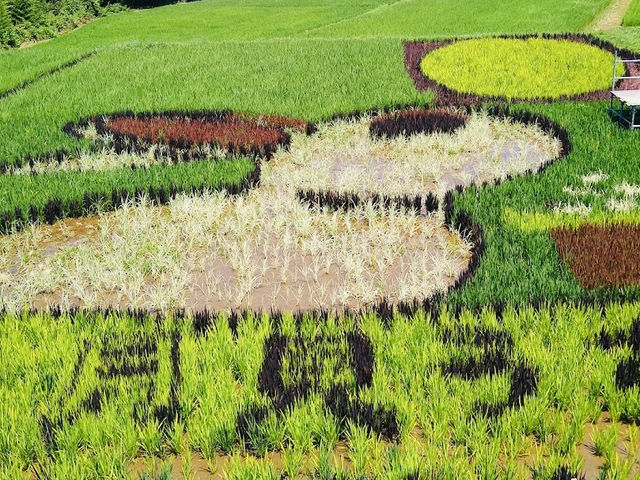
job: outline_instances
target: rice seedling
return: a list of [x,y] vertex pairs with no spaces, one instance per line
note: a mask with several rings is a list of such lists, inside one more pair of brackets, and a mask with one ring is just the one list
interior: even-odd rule
[[172,453],[179,455],[185,453],[186,444],[184,428],[178,419],[175,419],[171,427],[167,441],[169,447]]
[[605,456],[610,458],[616,445],[618,438],[618,429],[615,424],[597,431],[592,439],[594,446],[595,454],[601,456]]
[[[573,38],[563,39],[529,37],[525,38],[494,38],[462,40],[441,47],[426,55],[421,63],[421,70],[425,75],[455,92],[477,94],[481,96],[515,98],[555,98],[603,91],[610,87],[613,55],[595,45],[589,45],[588,39]],[[619,76],[624,68],[620,66]],[[460,58],[464,60],[462,69]]]
[[181,466],[183,478],[186,480],[195,480],[195,473],[192,466],[192,454],[191,450],[187,448],[182,457],[182,468]]
[[[177,450],[177,437],[183,442],[182,469],[195,472],[196,459],[205,456],[215,462],[215,470],[229,476],[262,475],[343,475],[344,471],[384,478],[436,474],[443,478],[518,478],[525,464],[535,466],[534,478],[562,478],[562,464],[575,477],[580,470],[574,449],[582,442],[582,428],[588,423],[604,389],[606,405],[621,405],[620,419],[638,415],[631,398],[638,392],[615,382],[616,366],[636,343],[638,303],[614,303],[595,308],[561,303],[554,307],[451,312],[445,309],[428,314],[420,310],[409,316],[398,314],[388,321],[373,313],[357,317],[304,315],[215,317],[166,314],[84,312],[12,316],[4,313],[0,327],[4,347],[0,351],[5,367],[0,389],[6,405],[26,413],[1,422],[3,459],[27,470],[34,462],[54,476],[67,472],[70,478],[82,478],[93,464],[101,472],[121,471],[136,457]],[[592,434],[597,453],[607,456],[605,471],[627,472],[631,464],[617,448],[618,433],[628,427],[619,419]],[[122,443],[130,435],[133,431],[133,448]],[[98,459],[83,452],[104,451]],[[575,382],[560,384],[557,380],[571,377]],[[285,452],[281,463],[272,452]],[[608,332],[615,341],[605,340],[601,331]],[[571,348],[571,362],[561,353]],[[457,368],[464,361],[476,367]]]

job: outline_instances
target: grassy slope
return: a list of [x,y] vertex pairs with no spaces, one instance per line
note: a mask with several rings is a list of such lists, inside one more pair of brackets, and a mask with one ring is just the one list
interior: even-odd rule
[[146,10],[135,10],[100,19],[69,34],[27,49],[0,52],[0,68],[4,73],[0,78],[0,93],[24,81],[90,51],[142,43],[172,42],[201,44],[218,41],[237,40],[251,40],[261,38],[287,37],[314,27],[354,15],[375,7],[382,0],[364,0],[353,3],[337,0],[326,2],[312,1],[302,4],[288,0],[269,1],[265,0],[243,2],[210,0],[169,6]]
[[324,37],[391,36],[400,38],[415,37],[437,37],[500,33],[545,32],[561,32],[580,29],[586,24],[607,4],[607,0],[596,0],[592,1],[574,0],[555,1],[555,0],[518,1],[506,2],[502,0],[400,0],[387,7],[379,9],[347,21],[314,30],[309,35]]
[[209,0],[140,11],[132,11],[101,19],[69,34],[25,50],[0,52],[0,93],[95,49],[112,48],[128,43],[151,42],[189,42],[197,44],[224,40],[248,40],[264,38],[302,36],[336,37],[373,36],[416,37],[473,34],[485,34],[493,32],[523,32],[579,30],[605,4],[606,0],[540,0],[536,2],[497,0],[469,2],[465,0],[412,0],[398,3],[382,0],[361,0],[354,2],[339,0],[301,2],[293,0],[252,0],[240,2],[232,0]]

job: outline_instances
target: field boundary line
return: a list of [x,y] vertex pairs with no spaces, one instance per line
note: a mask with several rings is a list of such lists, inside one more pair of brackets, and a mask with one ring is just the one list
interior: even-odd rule
[[582,29],[587,32],[594,32],[610,30],[610,29],[621,26],[624,16],[631,4],[633,0],[611,0],[607,6],[602,10]]
[[415,0],[397,0],[389,3],[385,3],[377,6],[369,10],[362,12],[350,17],[345,18],[319,26],[309,28],[293,35],[295,37],[308,34],[312,32],[337,25],[357,19],[373,13],[398,6],[400,4],[413,2]]
[[95,55],[98,50],[94,50],[81,56],[60,65],[50,70],[41,73],[30,79],[25,81],[18,85],[2,92],[0,92],[0,101],[14,94],[24,90],[33,84],[43,79],[65,70],[71,68]]

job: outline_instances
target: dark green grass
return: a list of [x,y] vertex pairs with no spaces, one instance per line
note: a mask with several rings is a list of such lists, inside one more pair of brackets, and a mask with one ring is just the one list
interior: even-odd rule
[[[18,227],[30,221],[38,220],[50,223],[58,219],[70,216],[91,215],[101,211],[109,211],[120,206],[122,202],[142,194],[154,196],[151,200],[164,202],[168,201],[171,193],[211,190],[239,187],[243,181],[255,168],[254,162],[248,158],[217,161],[193,161],[170,165],[158,165],[145,168],[130,169],[129,167],[95,172],[61,172],[44,175],[0,176],[0,218],[6,223],[3,228],[9,228],[15,223]],[[30,213],[34,208],[37,216]],[[85,202],[85,196],[91,200]]]
[[633,0],[624,17],[622,22],[623,26],[640,26],[640,0]]

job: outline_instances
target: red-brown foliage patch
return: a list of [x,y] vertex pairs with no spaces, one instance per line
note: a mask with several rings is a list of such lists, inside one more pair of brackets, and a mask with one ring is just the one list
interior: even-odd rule
[[164,144],[179,147],[190,147],[198,145],[213,145],[220,146],[231,151],[244,151],[262,150],[266,147],[287,143],[287,134],[278,127],[261,126],[254,122],[242,121],[215,120],[165,117],[120,117],[109,119],[106,123],[106,128],[114,133],[131,137],[154,144]]
[[261,114],[237,113],[233,113],[229,118],[236,120],[254,122],[261,126],[287,128],[299,132],[305,132],[309,134],[313,132],[313,125],[305,120],[281,115]]
[[571,270],[583,287],[588,288],[595,288],[604,286],[615,287],[620,287],[628,285],[640,285],[640,226],[625,224],[602,226],[588,224],[580,226],[576,229],[556,228],[551,230],[551,234],[556,244],[557,249],[563,261],[567,262]]
[[445,110],[436,110],[417,109],[413,110],[404,110],[376,117],[371,121],[370,128],[371,135],[375,137],[388,137],[392,138],[404,135],[408,136],[420,133],[452,133],[465,125],[468,117],[460,112]]
[[270,114],[257,114],[227,110],[218,111],[171,111],[160,113],[144,113],[124,112],[88,117],[77,122],[70,122],[63,127],[63,131],[72,136],[83,138],[88,124],[94,124],[98,134],[107,136],[110,147],[119,153],[126,151],[139,151],[146,152],[151,145],[162,145],[161,154],[179,161],[203,158],[203,146],[221,147],[231,153],[269,158],[280,147],[287,147],[290,142],[290,130],[310,134],[315,132],[315,125],[302,119]]

